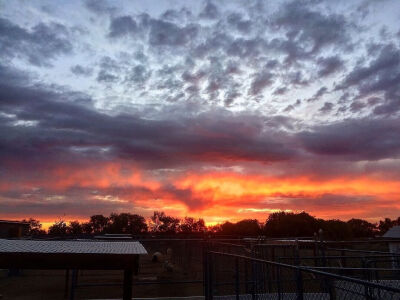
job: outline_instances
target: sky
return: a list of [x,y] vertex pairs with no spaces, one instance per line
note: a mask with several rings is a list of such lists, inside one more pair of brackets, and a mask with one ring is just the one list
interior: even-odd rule
[[0,0],[0,219],[36,218],[45,223],[60,219],[85,221],[90,215],[129,212],[149,216],[156,210],[177,216],[203,217],[208,224],[252,218],[264,221],[270,213],[280,211],[307,212],[317,217],[347,220],[354,217],[373,221],[400,216],[400,1],[341,0],[275,1],[151,1],[12,1]]

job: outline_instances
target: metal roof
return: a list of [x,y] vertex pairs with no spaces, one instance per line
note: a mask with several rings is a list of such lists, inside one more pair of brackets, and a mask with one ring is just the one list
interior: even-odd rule
[[382,236],[385,238],[400,238],[400,226],[395,226],[391,228]]
[[37,240],[16,240],[0,239],[0,253],[48,253],[81,254],[147,254],[146,250],[141,243],[136,241],[124,242],[91,241],[59,241]]
[[19,221],[9,220],[0,220],[0,223],[5,224],[13,224],[26,225],[30,225],[30,223],[28,222]]

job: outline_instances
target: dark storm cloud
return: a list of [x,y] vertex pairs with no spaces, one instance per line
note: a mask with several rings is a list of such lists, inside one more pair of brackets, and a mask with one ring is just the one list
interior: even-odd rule
[[312,153],[316,154],[343,158],[356,161],[365,160],[375,160],[400,157],[400,121],[397,119],[373,119],[365,118],[363,119],[351,119],[327,125],[316,126],[310,131],[306,131],[299,134],[305,148]]
[[26,59],[30,63],[36,66],[47,66],[51,65],[51,61],[59,55],[72,53],[73,46],[70,41],[69,32],[67,28],[63,25],[58,23],[40,23],[28,29],[19,26],[4,18],[0,18],[0,50],[3,58],[11,59],[15,57]]

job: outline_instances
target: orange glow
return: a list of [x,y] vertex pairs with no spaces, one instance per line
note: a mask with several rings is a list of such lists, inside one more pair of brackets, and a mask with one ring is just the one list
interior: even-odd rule
[[[198,173],[190,172],[177,174],[171,173],[161,179],[146,172],[135,166],[112,163],[102,165],[85,167],[78,170],[72,167],[62,167],[51,169],[40,177],[34,177],[16,182],[2,182],[0,188],[7,191],[16,188],[29,191],[36,189],[43,189],[47,191],[46,198],[35,198],[35,201],[68,201],[68,197],[62,195],[72,188],[84,188],[95,192],[80,201],[86,201],[86,206],[93,206],[94,211],[107,215],[113,211],[131,211],[148,217],[156,210],[162,210],[169,214],[180,217],[191,216],[204,218],[208,225],[220,223],[226,220],[237,221],[246,218],[256,218],[264,222],[269,214],[281,210],[298,212],[304,210],[317,217],[349,219],[353,217],[368,218],[373,221],[385,217],[395,217],[396,212],[400,210],[399,195],[400,181],[365,176],[359,177],[340,177],[332,179],[319,180],[310,176],[288,177],[277,177],[254,174],[244,174],[232,172],[218,172]],[[45,212],[41,215],[12,215],[14,219],[19,219],[32,217],[39,218],[47,227],[66,212],[65,220],[87,220],[89,215],[77,210],[69,212],[65,204],[63,210],[55,215],[49,215]]]

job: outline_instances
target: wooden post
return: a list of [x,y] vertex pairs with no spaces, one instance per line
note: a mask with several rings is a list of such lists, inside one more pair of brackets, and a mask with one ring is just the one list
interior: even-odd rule
[[132,268],[128,268],[124,270],[124,274],[123,291],[123,300],[131,300],[132,298],[132,288],[133,272]]

